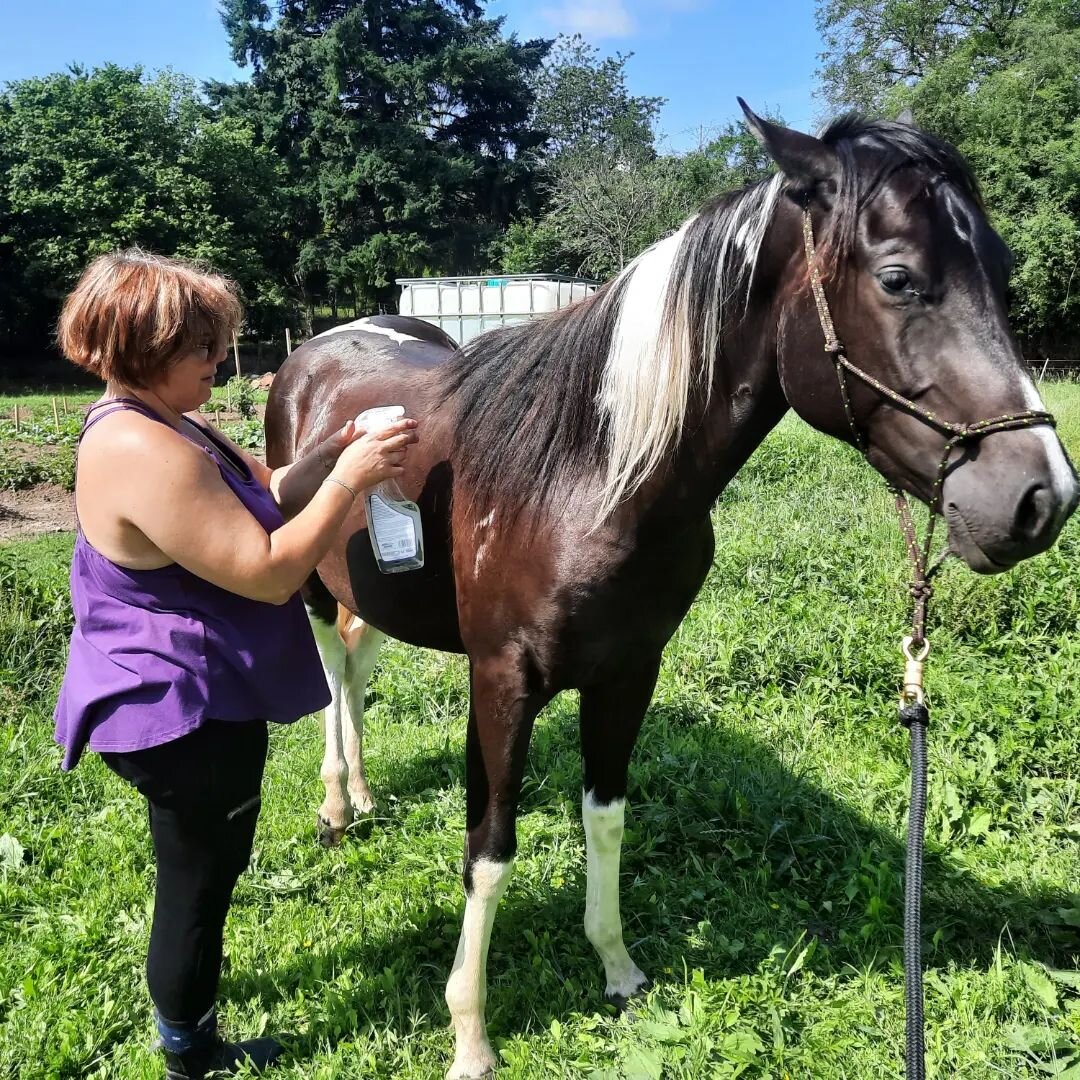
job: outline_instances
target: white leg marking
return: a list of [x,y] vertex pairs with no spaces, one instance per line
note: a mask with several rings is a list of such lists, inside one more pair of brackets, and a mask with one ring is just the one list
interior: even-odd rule
[[446,1080],[483,1077],[495,1069],[497,1061],[487,1036],[485,1018],[487,953],[496,909],[512,874],[513,859],[503,863],[479,858],[472,866],[472,889],[467,898],[461,934],[454,966],[446,987],[445,997],[450,1010],[456,1037],[455,1058]]
[[369,814],[375,810],[376,804],[366,781],[363,757],[363,745],[365,690],[385,637],[384,633],[353,616],[344,633],[346,655],[344,676],[345,718],[344,754],[348,770],[347,792],[354,813]]
[[587,872],[586,910],[584,922],[586,935],[599,954],[605,968],[607,997],[628,998],[648,982],[647,978],[634,963],[624,945],[619,900],[619,870],[624,824],[625,799],[616,800],[601,806],[590,791],[583,793],[582,810],[586,840]]
[[309,617],[332,697],[331,701],[324,711],[324,753],[320,774],[325,787],[325,798],[318,812],[320,820],[332,828],[344,830],[353,820],[347,792],[348,769],[344,755],[342,726],[344,705],[343,682],[346,659],[345,645],[335,626],[312,616],[309,609]]

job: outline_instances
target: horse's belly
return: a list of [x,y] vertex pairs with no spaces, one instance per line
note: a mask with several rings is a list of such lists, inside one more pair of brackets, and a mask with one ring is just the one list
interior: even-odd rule
[[337,547],[319,566],[319,575],[338,602],[390,636],[410,644],[451,652],[464,652],[459,628],[453,574],[444,543],[440,543],[436,530],[425,529],[425,565],[421,568],[385,575],[378,569],[367,529],[354,532],[342,549]]

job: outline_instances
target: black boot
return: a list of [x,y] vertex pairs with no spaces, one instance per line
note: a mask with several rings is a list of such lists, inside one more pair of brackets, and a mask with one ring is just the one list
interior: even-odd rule
[[272,1038],[259,1038],[236,1043],[228,1043],[216,1036],[209,1045],[193,1048],[177,1054],[165,1048],[166,1070],[166,1080],[208,1080],[212,1077],[235,1075],[245,1063],[258,1072],[274,1065],[283,1053],[283,1046]]

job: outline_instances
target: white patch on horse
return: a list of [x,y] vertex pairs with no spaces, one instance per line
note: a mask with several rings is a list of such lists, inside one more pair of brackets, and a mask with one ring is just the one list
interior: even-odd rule
[[954,226],[957,236],[974,251],[975,220],[964,199],[955,191],[951,185],[946,185],[944,191],[943,204]]
[[[748,298],[761,245],[781,191],[783,179],[779,174],[772,180],[747,191],[721,222],[717,236],[687,253],[687,264],[679,262],[682,247],[696,219],[687,220],[678,231],[640,254],[619,276],[624,280],[618,316],[596,401],[608,427],[608,461],[599,514],[602,519],[654,472],[681,434],[692,389],[696,382],[711,388],[714,362],[719,354],[723,317],[741,289]],[[700,355],[691,347],[697,328],[691,325],[690,301],[694,282],[700,280],[700,259],[715,259],[721,302],[707,305],[708,314],[701,330],[704,346]],[[678,281],[672,271],[679,265]]]
[[364,713],[366,687],[378,657],[379,652],[386,635],[357,616],[352,616],[345,627],[339,624],[339,634],[344,640],[346,655],[344,677],[345,716],[342,721],[345,730],[344,741],[344,754],[348,773],[347,784],[348,797],[354,813],[371,814],[377,807],[367,782],[363,756]]
[[352,821],[352,812],[347,791],[348,769],[343,747],[343,709],[345,705],[343,687],[346,664],[346,647],[336,627],[313,614],[309,606],[308,615],[331,694],[331,701],[324,710],[324,752],[320,773],[325,789],[325,798],[318,812],[320,822],[330,829],[344,831]]
[[[1050,471],[1054,493],[1063,514],[1072,506],[1076,496],[1077,481],[1058,436],[1053,428],[1045,424],[1033,426],[1030,430],[1043,442]],[[1045,406],[1028,371],[1022,371],[1021,378],[1025,403],[1030,411],[1045,411]]]
[[497,1061],[487,1036],[485,1017],[487,981],[486,966],[492,926],[498,904],[512,875],[514,859],[503,862],[479,858],[472,866],[471,887],[467,897],[460,939],[452,972],[446,986],[445,995],[455,1029],[456,1043],[455,1058],[446,1080],[483,1077],[496,1068]]
[[625,800],[619,799],[604,805],[597,803],[593,791],[583,792],[582,813],[586,841],[587,875],[586,907],[584,922],[586,936],[596,949],[604,965],[606,978],[606,996],[614,998],[629,998],[649,981],[632,960],[624,944],[619,897],[619,871],[624,825]]
[[[474,566],[474,578],[479,576],[481,566],[487,554],[491,541],[490,537],[487,537],[478,544],[475,557]],[[476,530],[477,534],[493,525],[495,516],[495,510],[492,510],[486,517],[477,523]]]
[[400,332],[388,327],[378,325],[371,322],[369,317],[365,317],[346,324],[333,327],[315,336],[312,340],[344,332],[360,331],[384,336],[389,338],[399,345],[407,341],[418,341],[423,340],[418,337]]

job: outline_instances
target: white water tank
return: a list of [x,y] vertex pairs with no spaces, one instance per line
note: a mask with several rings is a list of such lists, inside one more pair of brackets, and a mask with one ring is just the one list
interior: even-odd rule
[[600,286],[596,280],[560,275],[503,275],[430,278],[396,279],[400,288],[399,313],[420,318],[437,326],[462,345],[487,329],[524,321],[539,315],[561,309],[591,294]]

